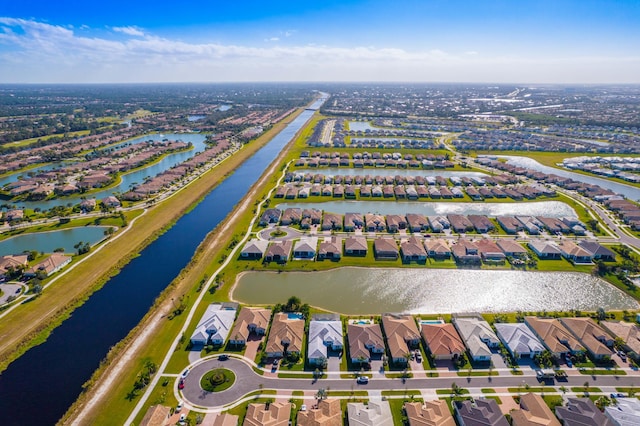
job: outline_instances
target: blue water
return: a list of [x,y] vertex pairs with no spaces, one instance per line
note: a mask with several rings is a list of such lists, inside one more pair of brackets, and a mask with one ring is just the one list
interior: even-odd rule
[[[218,225],[244,196],[276,156],[313,114],[313,110],[306,110],[267,144],[211,192],[189,213],[180,218],[176,224],[146,248],[79,308],[74,311],[72,316],[55,329],[46,342],[29,350],[0,375],[0,412],[5,413],[3,425],[54,425],[81,393],[83,383],[88,379],[112,346],[125,337],[146,313],[159,293],[173,280],[189,261],[198,245],[210,231]],[[318,108],[323,101],[316,101],[313,106]]]
[[65,253],[73,253],[75,250],[74,245],[80,242],[89,242],[92,246],[105,238],[104,231],[109,227],[99,226],[86,226],[47,232],[34,233],[16,236],[5,240],[0,241],[0,256],[12,254],[19,254],[25,251],[35,251],[47,253],[51,253],[58,248],[64,248]]

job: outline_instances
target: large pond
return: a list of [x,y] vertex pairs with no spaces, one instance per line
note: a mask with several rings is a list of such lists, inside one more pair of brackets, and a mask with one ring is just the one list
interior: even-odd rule
[[352,131],[373,131],[382,130],[379,128],[372,127],[370,122],[366,121],[367,122],[357,121],[349,121],[348,124],[348,129]]
[[626,197],[632,200],[640,200],[640,188],[635,187],[605,179],[581,174],[544,165],[535,160],[527,157],[513,156],[507,156],[501,155],[496,157],[508,159],[506,163],[535,170],[549,174],[555,174],[559,176],[567,177],[577,181],[583,182],[600,186],[609,189]]
[[47,253],[51,253],[58,248],[64,248],[64,252],[71,253],[75,251],[74,245],[80,242],[89,242],[92,246],[105,238],[104,232],[109,227],[101,226],[86,226],[84,227],[77,227],[47,232],[34,233],[16,236],[5,240],[0,241],[0,256],[12,254],[18,254],[27,251],[35,251]]
[[377,168],[332,168],[300,169],[294,170],[293,173],[301,173],[322,174],[326,176],[346,175],[353,176],[364,176],[369,175],[373,176],[377,175],[382,176],[394,176],[398,175],[403,176],[441,176],[445,178],[456,177],[483,178],[489,175],[481,172],[465,171],[429,170]]
[[427,269],[423,268],[409,269],[342,268],[320,272],[290,272],[286,273],[250,272],[243,274],[238,280],[232,294],[233,299],[246,304],[270,304],[281,303],[294,294],[305,302],[320,308],[349,315],[375,314],[386,312],[435,313],[478,312],[549,311],[563,311],[574,309],[595,311],[600,307],[613,310],[636,309],[640,306],[634,299],[601,279],[587,274],[574,272],[537,272]]
[[315,208],[330,212],[343,214],[347,212],[389,214],[397,214],[416,213],[430,216],[434,215],[463,214],[468,215],[472,214],[485,215],[492,217],[506,215],[526,215],[552,217],[577,217],[575,210],[566,203],[558,201],[546,201],[519,203],[470,203],[448,202],[430,202],[408,201],[398,202],[388,201],[329,201],[314,203],[282,203],[275,206],[280,209],[293,208]]

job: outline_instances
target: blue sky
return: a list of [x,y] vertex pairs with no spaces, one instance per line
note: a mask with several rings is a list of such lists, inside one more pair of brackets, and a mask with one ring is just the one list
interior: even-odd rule
[[0,8],[0,82],[64,82],[297,81],[387,81],[561,83],[640,83],[640,0],[546,0],[505,0],[473,1],[451,0],[338,1],[326,0],[315,2],[274,0],[231,2],[208,0],[172,2],[112,0],[105,2],[58,0],[2,1]]

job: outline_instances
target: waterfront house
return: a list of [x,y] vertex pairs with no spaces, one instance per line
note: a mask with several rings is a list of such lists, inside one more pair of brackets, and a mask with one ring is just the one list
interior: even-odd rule
[[252,334],[258,337],[265,336],[271,315],[271,311],[268,309],[256,307],[243,307],[240,312],[235,322],[235,324],[229,336],[229,344],[240,346],[244,346]]
[[510,413],[512,420],[512,426],[561,426],[560,423],[542,397],[538,394],[529,392],[520,397],[519,409],[511,410]]
[[523,227],[526,232],[532,235],[539,235],[543,226],[538,220],[531,216],[514,216],[521,223]]
[[621,321],[601,321],[599,325],[612,335],[620,338],[625,342],[623,349],[632,356],[637,359],[640,358],[640,329],[637,324]]
[[274,315],[267,342],[265,349],[266,355],[270,358],[279,358],[284,357],[288,353],[301,354],[304,335],[305,321],[297,316],[282,312]]
[[331,230],[342,230],[343,224],[343,215],[334,213],[325,212],[322,221],[322,231]]
[[82,201],[79,205],[81,210],[84,212],[88,212],[93,211],[96,207],[96,199],[92,198],[90,199],[86,199]]
[[209,305],[192,334],[190,340],[192,345],[204,346],[209,342],[214,345],[223,345],[229,333],[235,319],[237,306],[236,303],[227,302],[225,303],[213,303]]
[[24,211],[21,209],[12,209],[7,211],[6,211],[3,216],[5,220],[6,221],[10,223],[14,223],[22,221],[24,218]]
[[377,260],[397,260],[399,256],[399,252],[397,244],[394,238],[385,238],[381,237],[374,240],[374,255]]
[[453,401],[454,410],[456,418],[460,426],[510,426],[506,418],[502,413],[497,403],[494,399],[488,399],[478,398],[480,399],[457,401]]
[[383,215],[368,213],[365,216],[365,225],[366,231],[371,232],[380,232],[384,231],[386,227],[386,223],[385,218]]
[[614,426],[613,422],[599,410],[597,406],[588,398],[570,398],[567,398],[567,406],[556,406],[555,413],[564,426]]
[[495,227],[493,223],[487,216],[483,215],[468,215],[467,218],[472,224],[475,229],[479,233],[487,233],[495,229]]
[[291,403],[275,402],[268,403],[252,403],[248,405],[246,415],[242,426],[288,426],[290,422],[291,408],[292,407]]
[[590,252],[573,242],[568,240],[562,240],[557,245],[562,254],[562,256],[569,260],[575,264],[592,264],[592,255]]
[[356,403],[352,402],[347,404],[347,416],[349,426],[394,426],[392,412],[388,401],[370,399],[367,405],[361,402]]
[[267,249],[269,242],[265,240],[252,239],[246,242],[240,253],[241,259],[245,259],[254,260],[261,259],[264,255]]
[[24,273],[24,277],[35,277],[39,272],[43,273],[48,277],[62,269],[72,261],[72,257],[65,255],[61,253],[54,253],[45,259],[37,263],[31,268],[27,269]]
[[338,260],[341,258],[342,250],[342,238],[333,235],[330,239],[322,241],[319,247],[317,256],[318,260],[322,260],[326,259],[333,260]]
[[481,258],[479,250],[477,244],[469,240],[462,238],[454,242],[451,247],[451,251],[456,263],[465,265],[476,264],[481,264]]
[[309,330],[307,354],[308,363],[320,365],[328,358],[328,349],[335,351],[342,351],[343,347],[343,340],[342,323],[337,314],[335,318],[325,318],[321,316],[310,321],[309,326]]
[[309,219],[311,224],[314,225],[320,224],[322,219],[322,210],[321,210],[313,208],[309,209],[303,209],[302,214],[302,218],[305,219],[305,218]]
[[369,363],[373,357],[379,358],[384,352],[385,348],[381,329],[379,324],[370,323],[364,324],[350,323],[347,327],[347,334],[349,345],[349,353],[352,363],[356,364],[365,363]]
[[411,213],[407,213],[406,217],[408,228],[411,232],[418,233],[418,232],[427,231],[429,228],[428,221],[426,216],[419,214]]
[[285,263],[288,261],[292,248],[293,243],[289,239],[284,241],[275,241],[270,243],[265,253],[264,258],[264,262],[270,262]]
[[445,259],[449,259],[451,256],[451,250],[446,240],[438,238],[439,239],[425,239],[424,242],[425,248],[427,252],[428,257],[440,260]]
[[556,244],[552,242],[546,241],[539,241],[529,241],[527,244],[530,249],[537,255],[539,259],[552,259],[556,260],[561,259],[562,253]]
[[260,226],[266,226],[270,224],[274,224],[280,221],[281,214],[281,210],[273,208],[274,209],[267,209],[261,216],[259,223]]
[[527,250],[518,243],[512,240],[506,239],[499,239],[496,243],[503,252],[507,257],[518,258],[524,258],[527,254]]
[[28,264],[28,257],[25,253],[24,255],[7,255],[0,257],[0,280],[5,278],[8,273],[24,269]]
[[495,241],[488,239],[482,239],[476,242],[479,252],[484,262],[504,262],[506,257],[502,250]]
[[490,361],[491,357],[491,349],[499,346],[500,342],[498,338],[491,327],[482,317],[478,316],[465,317],[459,316],[452,319],[454,326],[463,340],[468,350],[472,360],[476,362],[481,361]]
[[310,409],[298,411],[296,426],[342,426],[343,424],[341,403],[339,399],[321,399],[316,405],[311,407]]
[[520,231],[524,230],[524,225],[518,220],[514,217],[510,216],[499,216],[495,218],[499,224],[507,234],[515,234]]
[[456,233],[464,233],[473,231],[474,227],[471,221],[467,217],[467,216],[455,214],[450,214],[446,216],[452,228]]
[[559,318],[560,321],[586,349],[592,358],[598,360],[612,355],[611,347],[613,347],[614,340],[612,336],[593,320],[588,317],[581,317],[579,318]]
[[465,352],[465,346],[463,342],[452,323],[434,324],[421,323],[421,335],[425,343],[428,350],[436,360],[451,359],[455,359]]
[[567,354],[575,354],[585,349],[580,343],[562,323],[558,319],[550,318],[541,318],[530,316],[526,316],[525,323],[534,333],[550,352],[557,357],[561,357]]
[[356,256],[366,256],[368,251],[368,246],[366,238],[362,236],[353,236],[346,239],[344,249],[345,255]]
[[408,361],[406,356],[411,350],[416,349],[419,345],[420,339],[420,335],[413,316],[406,314],[396,314],[386,313],[382,315],[382,322],[390,354],[390,359],[393,363],[400,364],[406,364]]
[[544,351],[545,347],[532,330],[523,323],[495,323],[496,334],[514,358],[528,357],[532,359]]
[[591,254],[593,259],[608,262],[614,262],[616,257],[616,253],[604,246],[596,242],[590,241],[583,241],[578,245],[582,248]]
[[456,426],[455,421],[447,405],[447,402],[443,400],[430,400],[432,401],[418,402],[405,402],[403,407],[408,420],[409,426]]
[[119,200],[114,196],[110,196],[106,197],[101,200],[103,205],[109,208],[117,208],[121,206],[121,204]]
[[315,258],[316,254],[316,250],[318,242],[318,238],[314,236],[309,236],[305,237],[301,237],[300,240],[295,243],[293,250],[293,259],[311,259]]
[[363,227],[364,224],[363,215],[359,213],[346,213],[344,219],[344,230],[348,232],[352,232]]
[[294,224],[299,224],[302,218],[302,209],[298,208],[288,208],[283,211],[280,221],[280,225],[286,226]]
[[406,220],[403,216],[395,214],[390,214],[386,216],[387,229],[389,233],[395,233],[401,230],[406,229],[407,224]]
[[400,245],[400,249],[402,257],[402,261],[405,263],[415,262],[424,263],[427,257],[427,253],[424,246],[422,241],[416,237],[412,236],[407,240],[403,241]]

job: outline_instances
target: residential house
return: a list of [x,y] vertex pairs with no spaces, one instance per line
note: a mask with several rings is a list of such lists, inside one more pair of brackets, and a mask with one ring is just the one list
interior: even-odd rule
[[386,337],[387,343],[389,349],[391,362],[399,364],[405,364],[408,362],[406,355],[419,346],[420,339],[420,335],[413,316],[406,314],[394,314],[386,313],[382,315],[382,323]]
[[213,422],[212,426],[237,426],[239,423],[239,416],[227,413],[219,413]]
[[483,261],[488,262],[504,262],[506,257],[506,256],[502,250],[495,241],[486,238],[480,240],[476,242],[478,249]]
[[623,321],[601,321],[599,325],[612,335],[621,338],[625,343],[623,348],[626,352],[630,352],[633,357],[637,359],[640,358],[640,327],[636,324]]
[[481,264],[481,258],[477,244],[467,239],[461,238],[452,244],[451,249],[453,256],[457,263],[466,265],[473,264]]
[[101,200],[103,205],[109,208],[117,208],[121,206],[121,204],[119,200],[114,196],[107,196]]
[[515,410],[511,410],[510,413],[512,420],[512,426],[561,426],[559,421],[541,396],[530,392],[520,397],[520,408]]
[[455,214],[450,214],[446,216],[452,228],[456,233],[464,233],[473,231],[474,227],[471,221],[467,217],[467,216]]
[[371,399],[366,406],[364,403],[347,403],[347,416],[349,426],[393,426],[393,418],[390,407],[389,402],[381,400],[375,400]]
[[279,358],[283,357],[288,353],[301,354],[304,335],[305,322],[303,319],[291,316],[286,313],[276,313],[273,318],[265,350],[268,357],[273,358]]
[[399,256],[399,252],[397,244],[394,238],[383,238],[381,237],[374,240],[374,255],[377,260],[397,260]]
[[252,403],[248,405],[246,415],[242,426],[288,426],[289,424],[292,403],[272,402],[270,403]]
[[460,426],[510,426],[506,418],[502,413],[496,401],[492,399],[481,399],[458,401],[454,401],[453,404],[456,418]]
[[318,238],[314,236],[309,236],[307,237],[301,237],[300,240],[295,243],[293,250],[293,259],[314,259],[316,255],[316,250],[318,242]]
[[607,262],[614,262],[616,258],[616,253],[604,246],[596,242],[590,241],[583,241],[578,245],[582,248],[591,254],[593,259],[602,261]]
[[490,325],[480,316],[473,316],[471,317],[454,317],[452,321],[455,327],[465,344],[473,361],[490,361],[491,357],[491,348],[497,348],[501,342],[493,331]]
[[318,260],[322,260],[326,259],[333,260],[340,260],[342,253],[342,238],[336,236],[332,236],[328,240],[326,239],[320,243],[317,256]]
[[365,216],[365,227],[366,231],[371,232],[380,232],[385,231],[386,227],[386,223],[385,218],[383,215],[368,213]]
[[254,260],[261,259],[264,255],[268,247],[269,242],[265,240],[252,239],[246,242],[239,256],[243,259],[249,259]]
[[640,425],[640,401],[636,398],[617,398],[616,403],[605,408],[605,414],[611,421],[614,426],[635,426]]
[[323,399],[318,402],[318,404],[310,409],[303,411],[298,411],[297,418],[297,426],[342,426],[343,424],[341,404],[339,399]]
[[496,334],[514,358],[518,359],[522,357],[533,358],[543,352],[545,348],[541,341],[537,337],[532,330],[523,323],[495,323]]
[[352,232],[357,229],[361,229],[364,225],[363,215],[359,213],[346,213],[344,219],[344,230],[348,232]]
[[575,243],[569,240],[562,240],[557,245],[562,254],[562,256],[569,260],[575,264],[592,264],[592,254],[588,251]]
[[580,343],[562,323],[558,319],[550,318],[541,318],[529,316],[525,318],[525,323],[543,343],[548,350],[556,356],[559,357],[569,354],[575,354],[584,350],[584,348]]
[[487,216],[483,215],[468,215],[467,218],[472,224],[475,229],[479,233],[487,233],[495,229],[495,227],[493,223]]
[[349,237],[345,240],[345,244],[344,249],[345,255],[354,256],[366,256],[368,251],[368,246],[366,238],[362,236],[352,236],[354,237]]
[[266,226],[270,224],[274,224],[279,222],[282,212],[278,209],[272,208],[268,209],[261,215],[259,223],[260,226]]
[[5,221],[12,223],[19,222],[23,220],[24,218],[24,211],[20,209],[12,209],[10,210],[9,210],[4,213],[4,217]]
[[406,217],[408,228],[410,231],[415,233],[425,231],[429,229],[428,221],[425,215],[418,214],[412,213],[407,213]]
[[280,221],[280,225],[284,226],[288,226],[294,224],[299,224],[302,219],[302,208],[286,208],[282,214]]
[[140,426],[168,426],[171,424],[169,420],[171,412],[171,408],[159,404],[149,407],[140,423]]
[[265,253],[264,258],[264,262],[269,262],[286,263],[290,256],[293,244],[291,240],[285,240],[283,241],[275,241],[270,243]]
[[0,257],[0,279],[4,279],[6,277],[7,273],[23,269],[28,265],[28,255],[7,255]]
[[535,218],[531,216],[515,216],[516,219],[522,223],[524,230],[528,233],[532,235],[536,235],[540,234],[540,233],[543,228],[543,224]]
[[400,249],[403,263],[415,262],[424,263],[427,257],[427,253],[422,240],[421,240],[414,236],[400,243]]
[[514,217],[510,216],[497,216],[496,219],[500,226],[504,229],[507,234],[515,234],[520,231],[524,230],[524,225],[518,220]]
[[437,238],[439,239],[425,239],[424,242],[425,248],[427,252],[428,257],[439,260],[448,259],[451,257],[451,250],[446,240]]
[[226,302],[224,303],[213,303],[208,306],[192,334],[190,340],[193,345],[204,346],[210,342],[214,345],[223,345],[232,327],[236,315],[237,303]]
[[562,406],[556,407],[555,412],[558,418],[564,426],[614,426],[614,423],[598,409],[596,405],[588,398],[567,398],[567,406]]
[[404,402],[404,409],[410,426],[456,426],[455,421],[447,405],[447,402],[443,400],[430,400],[432,401],[418,402]]
[[530,249],[537,255],[539,259],[546,259],[544,260],[553,259],[557,260],[562,258],[562,253],[556,244],[552,242],[546,241],[541,241],[538,240],[534,241],[529,241],[527,244]]
[[512,240],[506,239],[499,239],[496,243],[503,252],[507,257],[518,258],[523,258],[527,256],[527,250],[518,243]]
[[258,337],[265,336],[272,312],[268,309],[256,307],[243,307],[240,312],[235,322],[235,324],[229,336],[229,344],[240,346],[244,346],[252,334]]
[[611,347],[613,347],[614,340],[612,336],[593,320],[588,317],[581,317],[577,318],[560,318],[560,322],[564,325],[585,348],[593,359],[600,359],[612,355]]
[[449,229],[451,225],[449,221],[446,217],[442,216],[429,216],[428,219],[430,228],[434,231],[432,232],[437,232],[437,233],[441,232],[445,229]]
[[394,214],[390,214],[386,216],[387,230],[391,233],[395,233],[400,230],[405,229],[407,224],[406,220],[403,216]]
[[97,201],[96,203],[96,199],[92,198],[90,199],[86,199],[80,202],[79,206],[82,211],[85,212],[93,211],[96,207]]
[[312,208],[310,209],[303,209],[302,214],[302,218],[305,219],[309,219],[311,225],[317,225],[321,223],[322,217],[322,210]]
[[53,253],[47,258],[41,261],[36,264],[31,268],[27,269],[24,273],[25,277],[34,277],[40,272],[44,273],[47,277],[57,272],[67,265],[72,262],[72,257],[59,253]]
[[428,350],[436,360],[449,359],[455,359],[465,352],[465,346],[454,326],[450,323],[438,324],[427,324],[423,323],[421,326],[421,335],[425,343]]
[[350,323],[347,327],[347,333],[349,344],[349,355],[353,364],[365,363],[369,363],[372,357],[380,357],[384,352],[385,348],[381,329],[379,324],[358,324]]
[[309,364],[316,364],[321,365],[328,357],[328,349],[335,351],[342,351],[343,347],[343,340],[342,323],[337,315],[337,318],[331,319],[314,319],[310,321],[309,330],[307,354]]
[[322,230],[326,231],[327,230],[342,230],[343,226],[343,215],[334,213],[325,212],[323,217],[322,224]]

